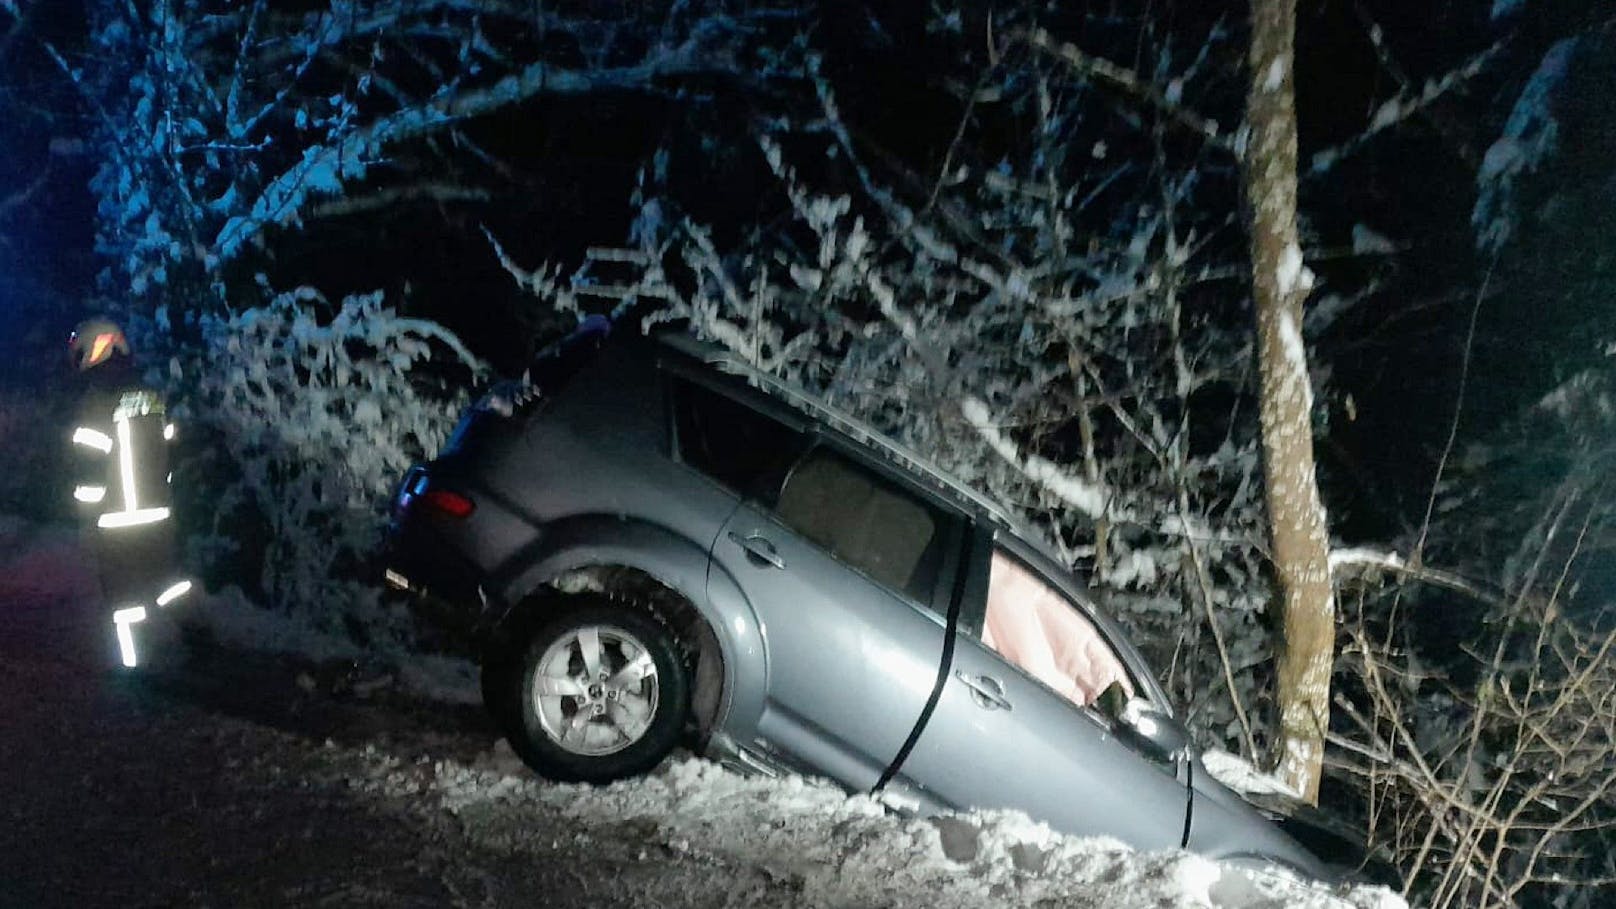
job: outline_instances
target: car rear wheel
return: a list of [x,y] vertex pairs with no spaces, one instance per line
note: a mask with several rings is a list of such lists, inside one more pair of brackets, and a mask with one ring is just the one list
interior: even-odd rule
[[690,708],[690,687],[673,633],[653,617],[628,605],[595,601],[563,609],[535,625],[512,685],[513,700],[519,711],[511,745],[540,774],[553,780],[603,783],[638,775],[655,767],[676,746]]

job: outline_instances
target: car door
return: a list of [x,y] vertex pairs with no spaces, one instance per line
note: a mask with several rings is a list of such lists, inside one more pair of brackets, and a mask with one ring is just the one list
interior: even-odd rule
[[858,789],[870,789],[893,762],[919,720],[936,682],[944,635],[943,617],[933,608],[938,591],[949,588],[963,545],[964,524],[960,517],[834,445],[819,442],[796,463],[773,499],[744,501],[720,533],[712,552],[713,561],[735,578],[760,618],[768,657],[767,693],[757,732],[768,748],[785,753],[806,768]]
[[[1062,831],[1083,835],[1113,835],[1145,850],[1181,846],[1190,794],[1177,763],[1155,763],[1115,736],[1111,718],[1096,703],[1113,680],[1126,692],[1142,689],[1097,625],[1055,585],[1003,548],[972,567],[991,571],[986,620],[970,622],[958,633],[948,685],[901,772],[938,801],[953,809],[1004,808],[1020,809]],[[1018,636],[1040,645],[1024,647],[1020,666],[1003,653]],[[1007,615],[996,615],[995,607],[1011,607]]]

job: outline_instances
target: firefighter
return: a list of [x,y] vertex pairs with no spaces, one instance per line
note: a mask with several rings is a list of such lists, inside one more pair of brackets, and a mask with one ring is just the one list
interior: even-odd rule
[[77,472],[72,492],[96,556],[100,583],[122,666],[133,668],[149,663],[153,645],[177,639],[172,613],[193,586],[177,569],[171,503],[168,447],[177,434],[158,393],[140,383],[127,337],[114,321],[94,318],[79,325],[69,340],[70,356],[80,387],[80,404],[70,440]]

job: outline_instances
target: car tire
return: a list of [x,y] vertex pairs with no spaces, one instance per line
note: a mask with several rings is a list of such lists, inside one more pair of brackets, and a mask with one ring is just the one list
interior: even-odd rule
[[690,711],[690,683],[674,633],[652,615],[631,605],[592,599],[556,611],[535,624],[506,690],[508,701],[496,697],[490,706],[498,720],[512,719],[511,744],[520,757],[540,775],[555,781],[605,783],[643,774],[658,765],[678,743]]

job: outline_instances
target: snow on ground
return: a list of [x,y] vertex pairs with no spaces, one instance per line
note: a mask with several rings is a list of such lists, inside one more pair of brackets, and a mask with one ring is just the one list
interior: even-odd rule
[[1324,909],[1397,909],[1403,902],[1382,888],[1334,889],[1301,881],[1285,873],[1230,867],[1184,852],[1137,853],[1115,839],[1065,837],[1017,812],[988,812],[923,819],[891,817],[879,802],[812,779],[743,776],[689,755],[673,758],[650,776],[605,787],[547,784],[520,771],[508,774],[493,761],[474,766],[443,760],[423,768],[371,751],[373,774],[355,786],[396,796],[430,800],[458,817],[464,830],[484,847],[514,853],[542,851],[603,836],[639,840],[641,861],[752,867],[801,896],[801,906],[911,906],[944,909],[1002,905],[1154,909],[1165,906]]

